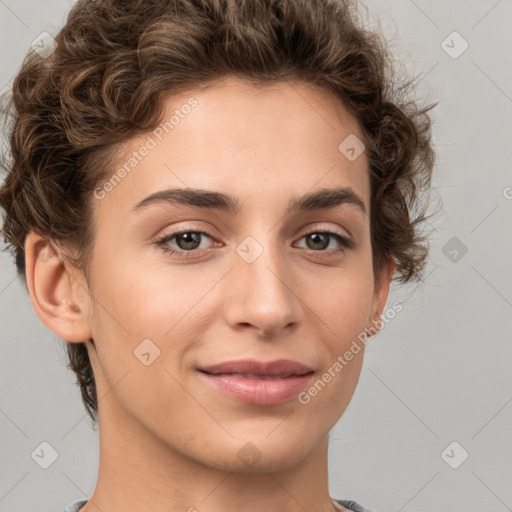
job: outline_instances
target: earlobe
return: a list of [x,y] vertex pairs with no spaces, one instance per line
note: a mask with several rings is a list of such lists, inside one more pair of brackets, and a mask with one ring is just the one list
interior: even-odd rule
[[88,320],[88,302],[84,299],[87,295],[87,290],[70,271],[69,267],[64,260],[60,249],[51,241],[31,231],[25,241],[25,259],[27,286],[32,304],[38,316],[45,325],[62,339],[72,342],[82,342],[92,337]]

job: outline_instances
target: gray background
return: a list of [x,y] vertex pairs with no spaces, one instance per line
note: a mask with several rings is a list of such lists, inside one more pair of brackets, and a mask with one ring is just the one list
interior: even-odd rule
[[[423,82],[417,93],[430,100],[441,100],[432,114],[438,158],[434,196],[442,198],[443,210],[432,223],[431,252],[426,285],[393,288],[387,305],[404,300],[404,308],[368,345],[359,385],[346,412],[330,434],[330,495],[358,501],[377,511],[512,511],[512,414],[511,355],[512,281],[511,260],[512,180],[510,151],[512,118],[511,39],[512,1],[485,1],[367,0],[370,28],[376,28],[378,19],[397,58],[412,73],[422,73]],[[15,278],[15,267],[5,251],[0,255],[1,413],[2,456],[0,460],[0,511],[58,511],[71,500],[88,497],[94,489],[98,465],[98,434],[90,428],[72,373],[65,368],[64,344],[40,322],[21,283]],[[43,31],[56,34],[73,2],[69,0],[0,0],[0,30],[1,46],[0,91],[8,87],[33,39]],[[43,440],[52,444],[59,456],[47,470],[38,466],[30,456]],[[455,30],[470,44],[467,50],[455,59],[440,44]],[[451,244],[465,244],[468,253],[454,257]],[[453,53],[463,48],[461,39],[447,39]],[[470,455],[456,470],[449,466],[459,464],[464,450]],[[454,440],[458,444],[443,457],[442,453]]]

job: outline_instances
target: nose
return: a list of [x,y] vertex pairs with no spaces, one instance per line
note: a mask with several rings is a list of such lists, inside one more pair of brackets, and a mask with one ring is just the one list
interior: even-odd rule
[[286,329],[290,330],[296,327],[301,317],[302,310],[297,281],[293,274],[293,269],[286,264],[284,251],[280,250],[275,244],[271,247],[270,243],[266,243],[261,254],[251,262],[238,254],[234,254],[234,267],[226,284],[224,310],[225,317],[229,325],[235,330],[246,329],[253,329],[260,337],[272,337]]

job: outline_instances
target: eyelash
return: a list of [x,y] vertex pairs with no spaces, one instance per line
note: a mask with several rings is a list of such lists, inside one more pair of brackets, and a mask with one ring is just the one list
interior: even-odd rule
[[[166,235],[154,242],[164,253],[179,256],[177,257],[187,258],[194,257],[197,253],[203,251],[200,249],[195,249],[187,251],[173,249],[165,244],[181,234],[193,233],[203,235],[211,239],[214,239],[207,232],[197,230],[188,229]],[[355,242],[347,237],[336,232],[326,231],[321,231],[317,230],[304,234],[301,238],[314,234],[328,235],[336,240],[343,247],[329,251],[322,250],[318,251],[308,250],[321,258],[332,257],[339,252],[352,249],[356,246]]]

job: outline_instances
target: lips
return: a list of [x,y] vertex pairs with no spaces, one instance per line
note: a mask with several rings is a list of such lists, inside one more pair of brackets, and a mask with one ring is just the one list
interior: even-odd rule
[[281,360],[266,362],[251,360],[237,360],[198,368],[202,381],[209,386],[222,394],[238,401],[244,402],[255,405],[265,406],[276,405],[288,402],[296,397],[312,379],[314,371],[311,367],[292,360]]
[[267,378],[267,379],[286,378],[292,376],[301,376],[313,372],[313,368],[304,364],[291,360],[283,359],[267,362],[250,359],[245,360],[235,360],[207,366],[200,367],[199,370],[205,373],[216,375],[233,375],[250,379]]

